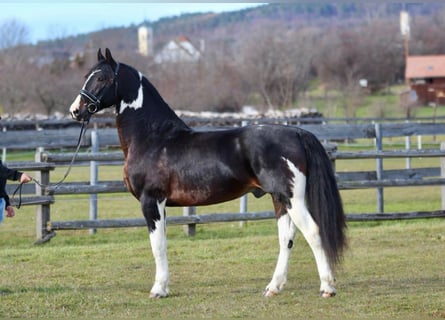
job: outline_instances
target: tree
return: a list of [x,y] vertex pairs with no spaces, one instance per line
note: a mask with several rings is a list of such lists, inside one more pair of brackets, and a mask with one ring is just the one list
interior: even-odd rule
[[2,108],[1,112],[8,112],[13,114],[23,109],[27,100],[26,74],[28,66],[27,62],[28,58],[29,50],[23,46],[28,40],[29,32],[27,26],[15,19],[8,19],[0,23],[0,105]]
[[32,96],[36,98],[36,101],[40,102],[40,106],[34,106],[35,111],[43,110],[48,117],[56,111],[66,113],[70,104],[78,92],[83,80],[82,76],[86,71],[70,64],[69,60],[61,59],[55,59],[55,60],[40,67],[35,67],[29,71],[28,75],[32,80],[29,85],[32,91]]
[[289,31],[281,25],[267,25],[249,36],[241,47],[239,58],[239,64],[243,74],[251,85],[261,96],[264,104],[267,108],[287,107],[295,102],[300,92],[306,90],[310,79],[311,64],[314,34],[307,30]]
[[360,59],[363,58],[358,51],[357,39],[352,31],[332,32],[332,31],[324,35],[316,59],[316,63],[317,73],[321,82],[327,90],[331,89],[338,90],[341,94],[341,101],[342,107],[346,116],[354,116],[355,112],[354,105],[351,100],[357,101],[358,94],[360,90],[358,86],[359,80],[362,76],[360,73]]
[[445,40],[443,36],[445,29],[445,10],[442,10],[435,13],[431,18],[427,19],[423,18],[413,19],[411,28],[410,47],[410,53],[413,55],[441,55],[445,54]]
[[7,19],[0,23],[0,50],[17,46],[25,44],[29,41],[29,31],[27,26],[16,19]]
[[27,62],[27,52],[19,47],[14,47],[0,51],[0,101],[1,111],[13,114],[23,109],[28,98],[29,88],[27,88],[27,75],[29,65]]
[[317,55],[315,64],[320,81],[324,84],[325,88],[338,90],[342,97],[342,106],[346,116],[355,116],[355,110],[361,101],[365,90],[359,86],[360,79],[366,79],[368,84],[368,90],[375,91],[395,82],[402,77],[401,71],[404,64],[403,42],[396,24],[389,21],[375,19],[357,29],[334,29],[324,35]]

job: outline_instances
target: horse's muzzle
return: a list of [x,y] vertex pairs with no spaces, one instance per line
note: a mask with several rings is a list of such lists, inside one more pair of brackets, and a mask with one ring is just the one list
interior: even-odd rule
[[76,111],[70,111],[70,114],[73,120],[75,120],[79,121],[82,119],[80,119],[78,110],[74,110]]
[[89,120],[90,117],[90,113],[85,110],[87,109],[82,108],[82,104],[81,97],[82,96],[78,95],[70,107],[69,112],[72,118],[77,121],[85,121]]
[[90,113],[85,111],[81,112],[79,109],[75,109],[75,110],[70,111],[71,116],[74,120],[79,121],[89,121],[91,114]]

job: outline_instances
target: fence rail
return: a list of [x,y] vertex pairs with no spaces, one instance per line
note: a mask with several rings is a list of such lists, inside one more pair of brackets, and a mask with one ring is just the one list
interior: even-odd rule
[[[302,117],[289,116],[277,117],[273,118],[267,117],[259,117],[253,118],[242,114],[210,117],[183,115],[179,115],[188,125],[196,127],[210,124],[211,126],[232,125],[241,125],[242,122],[257,123],[287,123],[293,125],[300,125],[317,123],[318,124],[330,124],[334,125],[344,123],[348,124],[371,123],[393,123],[414,122],[423,122],[432,123],[445,121],[445,116],[423,117],[418,117],[409,119],[405,117],[384,117],[386,118],[372,117],[349,118],[341,117],[327,117],[306,115]],[[79,127],[79,124],[71,119],[44,119],[40,120],[36,119],[28,119],[24,120],[12,119],[2,119],[0,125],[0,129],[17,131],[26,130],[46,130],[44,129],[54,130]],[[95,127],[108,128],[115,128],[115,117],[102,116],[97,116],[90,119],[90,123]]]
[[[266,212],[242,213],[211,213],[199,215],[179,216],[171,216],[166,218],[167,225],[186,225],[203,224],[223,222],[244,221],[255,221],[271,219],[275,218],[275,213],[272,211],[264,211]],[[144,219],[138,218],[133,219],[112,219],[90,220],[53,221],[48,223],[48,229],[53,231],[60,230],[73,230],[99,228],[116,228],[139,227],[145,227],[146,223]],[[366,213],[346,214],[347,221],[381,221],[396,220],[419,219],[423,219],[445,217],[445,210],[436,210],[438,211],[418,212],[386,213],[382,214],[372,213]]]
[[[312,132],[321,140],[326,141],[331,141],[361,139],[376,139],[396,137],[404,137],[428,135],[445,135],[445,123],[405,123],[361,124],[309,124],[299,125],[299,127]],[[31,150],[41,147],[47,150],[52,150],[64,148],[68,149],[70,148],[74,149],[79,136],[80,126],[63,129],[51,130],[33,130],[9,131],[1,132],[0,148],[20,150]],[[116,128],[101,128],[96,131],[100,134],[99,145],[100,148],[114,147],[119,147],[120,144]],[[96,130],[88,130],[81,142],[81,146],[85,148],[92,148],[92,135]],[[195,130],[222,129],[229,127],[208,128],[210,127],[199,127]]]
[[[312,132],[326,144],[327,151],[335,166],[335,160],[362,159],[376,159],[376,170],[365,172],[336,172],[339,188],[344,190],[370,188],[376,188],[381,195],[377,197],[377,213],[348,213],[347,217],[349,221],[406,219],[445,217],[445,211],[383,213],[383,188],[407,186],[441,186],[445,190],[445,169],[430,168],[383,170],[383,160],[394,158],[414,158],[445,157],[445,144],[442,150],[431,149],[415,150],[382,150],[382,138],[419,135],[445,135],[445,125],[436,123],[366,124],[344,125],[302,125],[301,127]],[[145,226],[145,219],[114,219],[100,220],[91,215],[90,220],[67,221],[52,221],[50,213],[51,204],[57,200],[57,196],[71,194],[91,194],[91,203],[97,202],[96,194],[127,192],[123,181],[98,181],[97,177],[91,177],[91,181],[61,184],[56,188],[50,183],[50,172],[60,166],[66,166],[72,159],[73,153],[45,152],[37,151],[35,163],[8,163],[9,167],[30,171],[36,171],[38,178],[46,188],[25,185],[23,189],[24,194],[22,205],[37,205],[37,218],[36,229],[38,242],[51,238],[54,230],[110,228]],[[43,147],[48,150],[52,150],[73,148],[79,133],[74,127],[54,132],[33,131],[34,134],[15,131],[2,132],[8,136],[0,141],[0,147],[11,148],[11,145],[23,148],[32,148]],[[75,164],[90,163],[92,167],[101,164],[122,164],[123,156],[122,151],[108,152],[97,152],[101,149],[117,146],[119,142],[115,129],[89,130],[81,144],[93,152],[79,152]],[[167,224],[182,224],[192,227],[197,224],[230,221],[260,220],[274,218],[274,212],[250,212],[245,213],[221,213],[172,217],[167,218]],[[375,141],[376,151],[341,152],[328,143],[347,139],[371,139]],[[15,187],[11,184],[8,188]],[[26,141],[22,144],[24,137]]]

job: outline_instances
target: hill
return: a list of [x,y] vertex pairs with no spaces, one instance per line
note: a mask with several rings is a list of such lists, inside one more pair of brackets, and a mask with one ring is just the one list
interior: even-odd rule
[[50,41],[40,42],[35,46],[41,50],[53,50],[68,49],[72,51],[78,51],[88,47],[97,47],[106,45],[115,51],[135,51],[137,47],[137,27],[144,24],[153,28],[154,32],[154,44],[155,48],[180,35],[185,35],[191,39],[202,39],[211,44],[216,42],[235,43],[240,35],[260,24],[277,24],[284,25],[288,28],[315,27],[328,29],[334,26],[348,28],[368,22],[372,19],[390,18],[398,20],[399,13],[405,7],[413,17],[431,15],[445,7],[443,3],[425,2],[406,5],[394,2],[382,3],[342,3],[335,4],[319,2],[313,3],[301,2],[303,3],[269,4],[237,11],[220,13],[207,12],[182,15],[162,18],[156,21],[143,21],[138,25],[131,25],[126,27],[110,28],[86,34]]

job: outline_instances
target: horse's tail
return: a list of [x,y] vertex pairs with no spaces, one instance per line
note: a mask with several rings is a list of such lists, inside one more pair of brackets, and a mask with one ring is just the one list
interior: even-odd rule
[[346,219],[344,214],[342,202],[336,181],[332,164],[323,146],[317,138],[311,133],[303,130],[300,134],[302,144],[306,155],[307,167],[306,196],[308,209],[312,217],[318,226],[323,248],[328,258],[331,268],[335,269],[335,265],[341,261],[343,250],[346,245],[346,238],[345,234],[346,224]]

